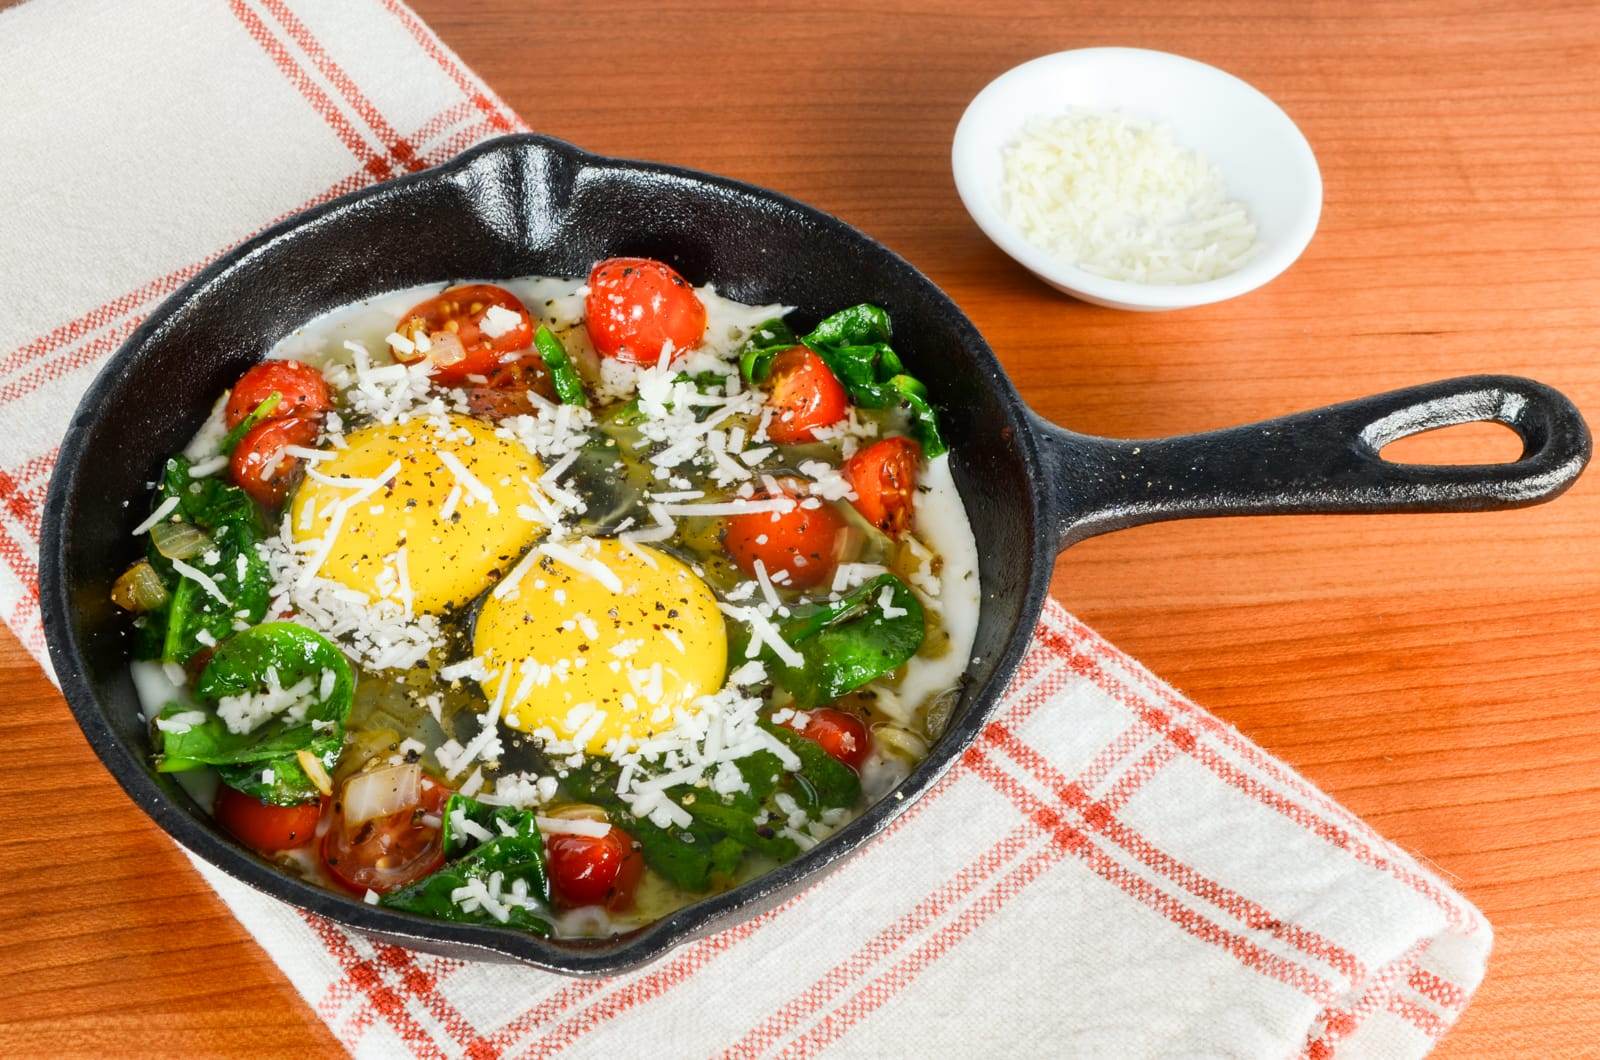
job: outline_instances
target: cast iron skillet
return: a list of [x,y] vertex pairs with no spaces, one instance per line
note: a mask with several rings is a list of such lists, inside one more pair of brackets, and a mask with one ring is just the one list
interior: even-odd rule
[[[181,844],[256,889],[383,939],[438,953],[517,960],[571,974],[609,974],[639,966],[675,946],[771,907],[865,843],[947,769],[992,712],[1031,635],[1059,549],[1090,536],[1155,520],[1250,513],[1461,511],[1514,507],[1548,500],[1572,485],[1591,452],[1580,414],[1564,396],[1534,381],[1497,375],[1454,379],[1216,433],[1140,442],[1091,438],[1047,424],[1027,410],[983,339],[950,299],[905,260],[838,220],[769,191],[682,169],[595,157],[549,138],[522,134],[486,143],[443,166],[346,196],[270,230],[216,262],[164,303],[113,357],[87,392],[66,433],[45,510],[40,589],[51,656],[65,695],[88,740],[134,801]],[[129,530],[145,515],[146,483],[199,426],[214,396],[288,332],[318,313],[381,292],[449,278],[582,274],[595,259],[620,253],[654,256],[742,301],[795,303],[799,325],[858,301],[878,302],[893,314],[896,346],[942,408],[957,480],[980,543],[983,605],[969,682],[948,730],[898,791],[818,847],[777,871],[618,938],[551,942],[511,930],[440,922],[375,907],[287,876],[227,838],[169,777],[154,774],[127,663],[126,628],[108,602],[109,585],[137,551]],[[1387,442],[1419,431],[1474,420],[1499,420],[1521,435],[1525,454],[1514,463],[1472,467],[1395,465],[1377,455]]]

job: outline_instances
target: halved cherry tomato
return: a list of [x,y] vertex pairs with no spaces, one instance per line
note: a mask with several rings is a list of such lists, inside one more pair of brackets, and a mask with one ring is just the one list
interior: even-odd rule
[[484,386],[466,386],[467,408],[484,420],[506,420],[507,416],[530,416],[534,414],[533,399],[528,398],[528,390],[555,401],[555,382],[550,380],[550,372],[540,354],[526,354],[496,368]]
[[269,856],[278,852],[303,846],[312,840],[322,812],[322,802],[314,801],[292,806],[280,806],[269,804],[224,785],[219,787],[212,816],[227,831],[241,842],[260,853]]
[[534,406],[524,390],[502,389],[487,387],[470,387],[464,389],[469,411],[475,417],[495,422],[514,416],[534,414]]
[[825,707],[811,710],[804,726],[800,728],[801,734],[819,745],[832,757],[858,771],[871,751],[871,738],[866,724],[856,716],[837,709]]
[[319,427],[311,418],[297,416],[283,419],[272,419],[257,424],[240,440],[231,457],[230,472],[234,482],[257,501],[269,508],[282,504],[299,460],[282,454],[281,450],[288,445],[311,446],[316,440]]
[[552,401],[559,400],[554,383],[541,355],[535,351],[508,361],[503,358],[499,367],[487,377],[487,386],[494,389],[522,392],[532,390]]
[[[759,512],[729,517],[724,534],[724,545],[736,564],[750,577],[756,577],[755,561],[760,560],[770,577],[787,571],[787,579],[778,578],[777,583],[789,588],[804,589],[820,584],[831,577],[838,560],[840,539],[845,527],[842,517],[824,501],[815,507],[804,507],[799,502],[802,498],[786,489],[783,494],[797,500],[795,507],[787,512]],[[767,499],[771,494],[761,493],[752,499]]]
[[320,847],[323,864],[337,882],[358,895],[370,889],[380,894],[399,889],[435,871],[444,861],[441,826],[424,818],[438,817],[451,791],[426,777],[422,779],[418,804],[384,818],[366,821],[348,835],[339,807],[335,802],[332,821]]
[[668,264],[646,258],[612,258],[595,263],[588,278],[589,292],[586,297],[586,326],[595,350],[602,356],[642,364],[655,364],[667,342],[672,342],[671,360],[700,343],[706,328],[706,310],[690,284]]
[[554,384],[541,356],[537,352],[524,355],[503,363],[487,377],[486,385],[465,388],[469,409],[474,415],[491,420],[498,420],[517,415],[531,415],[534,411],[534,404],[527,394],[532,391],[552,401],[558,400]]
[[256,365],[246,372],[233,387],[225,408],[225,423],[231,431],[274,391],[280,395],[280,401],[264,419],[279,419],[297,415],[313,417],[327,411],[332,405],[329,389],[321,373],[315,368],[300,361],[284,360],[269,360]]
[[[426,357],[432,362],[431,375],[440,385],[453,386],[466,381],[473,375],[488,377],[499,369],[504,355],[528,348],[533,340],[533,327],[529,313],[517,297],[509,291],[492,283],[455,286],[413,308],[401,318],[396,331],[417,345],[419,336],[424,336],[430,349],[395,355],[397,359],[409,364]],[[484,320],[494,306],[517,317],[516,322]]]
[[779,444],[794,444],[815,441],[814,429],[835,424],[845,417],[850,402],[843,387],[820,356],[805,346],[795,346],[778,354],[772,364],[768,385],[769,389],[768,404],[775,410],[767,430],[771,440]]
[[632,836],[613,824],[604,836],[598,837],[558,834],[548,836],[546,842],[548,866],[554,897],[564,906],[604,905],[610,911],[630,909],[644,868],[643,858]]
[[913,501],[921,455],[920,446],[910,438],[897,436],[881,440],[859,451],[846,462],[844,470],[857,496],[853,504],[866,520],[891,537],[899,538],[909,529],[913,513]]

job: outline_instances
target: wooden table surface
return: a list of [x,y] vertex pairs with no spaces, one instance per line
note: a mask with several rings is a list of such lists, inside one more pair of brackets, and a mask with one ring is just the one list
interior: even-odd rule
[[[416,0],[414,7],[536,128],[600,151],[701,167],[783,190],[862,227],[917,263],[969,313],[1038,411],[1082,431],[1134,437],[1208,429],[1455,374],[1494,370],[1532,375],[1563,390],[1600,423],[1600,11],[1593,3],[1088,3],[876,4],[618,3],[601,14],[518,0]],[[1498,945],[1483,989],[1441,1051],[1450,1056],[1571,1055],[1600,1039],[1600,710],[1599,473],[1550,506],[1484,515],[1232,520],[1155,526],[1087,542],[1062,557],[1053,590],[1070,609],[1448,876],[1495,924]],[[986,241],[959,206],[948,169],[949,140],[964,104],[999,71],[1044,52],[1106,43],[1168,49],[1219,65],[1265,90],[1298,122],[1318,154],[1327,191],[1321,227],[1304,258],[1272,286],[1229,304],[1170,315],[1132,315],[1077,304],[1045,289]],[[122,794],[79,736],[60,698],[14,641],[0,634],[1,819],[0,1053],[325,1054],[338,1046],[170,843]],[[1478,426],[1403,443],[1407,457],[1467,461],[1515,456],[1509,432]]]

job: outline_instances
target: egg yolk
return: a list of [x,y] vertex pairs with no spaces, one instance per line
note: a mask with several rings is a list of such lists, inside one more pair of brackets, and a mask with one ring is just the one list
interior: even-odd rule
[[[423,418],[400,424],[374,424],[347,434],[345,448],[330,450],[331,458],[313,461],[292,502],[289,519],[295,541],[309,546],[308,556],[314,564],[336,523],[337,531],[320,563],[318,574],[375,598],[395,599],[413,613],[438,613],[470,601],[512,567],[543,527],[523,517],[528,491],[525,481],[541,474],[540,461],[517,442],[497,436],[489,425],[465,416],[450,415],[446,424]],[[399,469],[382,487],[365,490],[393,464]]]
[[661,551],[640,547],[635,551],[616,539],[585,539],[540,548],[520,571],[486,599],[474,629],[474,651],[489,672],[482,689],[491,702],[501,702],[501,717],[511,726],[530,732],[545,728],[595,754],[610,742],[643,740],[672,728],[677,710],[693,712],[696,698],[721,689],[727,666],[726,630],[713,593],[684,563]]

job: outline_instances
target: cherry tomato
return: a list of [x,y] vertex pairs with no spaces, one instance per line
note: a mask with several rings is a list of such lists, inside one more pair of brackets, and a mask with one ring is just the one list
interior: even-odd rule
[[292,806],[274,806],[225,785],[219,787],[212,816],[223,828],[247,846],[264,855],[270,855],[305,845],[313,839],[322,811],[321,801],[314,801]]
[[338,883],[354,893],[363,894],[369,889],[381,894],[399,889],[435,871],[444,861],[441,826],[424,818],[438,817],[451,791],[424,776],[418,804],[387,817],[364,822],[348,835],[338,804],[334,804],[333,819],[320,847],[323,864]]
[[549,873],[554,895],[561,904],[570,907],[602,904],[610,911],[630,909],[644,866],[643,857],[631,835],[614,825],[603,837],[592,837],[567,834],[554,834],[547,837],[546,845]]
[[777,355],[770,370],[768,404],[775,410],[767,430],[771,440],[779,444],[797,444],[815,440],[814,429],[835,424],[845,417],[849,404],[845,390],[820,356],[805,346],[795,346]]
[[669,265],[646,258],[611,258],[596,263],[589,274],[586,302],[586,326],[595,350],[602,356],[642,364],[655,364],[666,342],[672,342],[672,359],[701,343],[706,327],[706,310],[690,284]]
[[[756,577],[755,562],[760,559],[770,577],[787,571],[787,579],[777,578],[777,584],[794,589],[806,589],[822,583],[832,576],[839,555],[840,537],[846,527],[842,517],[823,501],[816,507],[804,507],[798,503],[788,512],[759,512],[729,517],[724,534],[724,545],[736,564],[750,577]],[[786,490],[782,495],[800,500],[799,496]],[[753,499],[764,499],[771,495],[763,493]]]
[[318,431],[317,423],[310,418],[297,416],[283,419],[271,419],[257,424],[240,440],[231,457],[230,472],[234,482],[257,501],[269,508],[282,504],[298,461],[280,452],[287,445],[311,446],[315,442]]
[[859,451],[846,462],[844,470],[857,496],[853,504],[866,520],[891,537],[899,538],[909,529],[913,512],[913,500],[921,454],[920,446],[912,439],[897,436],[881,440]]
[[329,389],[321,373],[313,367],[302,362],[289,360],[269,360],[256,365],[246,372],[234,386],[225,407],[225,423],[231,431],[274,391],[280,395],[279,403],[263,419],[279,419],[294,416],[314,417],[328,410],[332,404]]
[[[396,331],[414,343],[424,336],[430,348],[407,354],[395,353],[396,359],[409,364],[426,357],[432,362],[431,377],[441,384],[450,387],[467,381],[470,375],[489,377],[501,367],[504,355],[528,348],[533,340],[533,325],[528,311],[513,293],[497,285],[477,284],[453,287],[416,306],[401,318]],[[485,322],[493,307],[515,315],[516,320],[494,319]]]
[[799,730],[801,734],[819,745],[831,756],[858,772],[871,750],[871,738],[866,724],[856,716],[834,708],[823,707],[811,710],[805,723]]
[[525,391],[487,387],[471,387],[464,389],[469,412],[475,417],[495,422],[514,416],[534,414],[535,408]]

